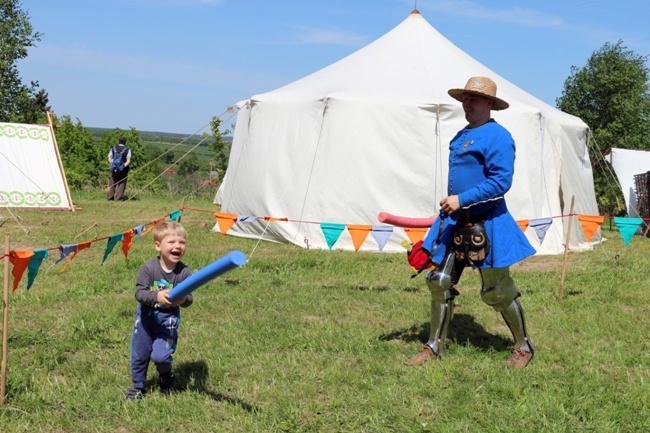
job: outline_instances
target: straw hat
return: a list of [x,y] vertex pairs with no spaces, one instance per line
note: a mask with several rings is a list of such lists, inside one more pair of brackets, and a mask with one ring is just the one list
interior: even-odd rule
[[484,77],[470,77],[464,89],[449,89],[448,94],[455,99],[462,102],[463,98],[463,95],[468,93],[486,97],[494,101],[492,108],[492,110],[503,110],[508,108],[509,104],[505,101],[496,97],[497,87],[495,83],[491,79]]

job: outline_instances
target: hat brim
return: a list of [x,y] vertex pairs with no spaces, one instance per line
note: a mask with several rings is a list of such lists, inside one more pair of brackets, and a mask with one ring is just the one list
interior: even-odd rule
[[491,109],[498,111],[503,110],[509,108],[509,104],[505,101],[499,98],[495,97],[479,92],[470,90],[462,89],[450,89],[448,92],[449,95],[460,102],[463,102],[463,96],[466,94],[471,94],[484,97],[495,101]]

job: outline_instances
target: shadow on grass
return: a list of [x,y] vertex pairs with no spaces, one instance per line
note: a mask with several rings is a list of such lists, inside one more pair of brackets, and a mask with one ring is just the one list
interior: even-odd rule
[[[490,334],[479,324],[475,320],[472,316],[465,314],[454,314],[447,337],[462,346],[473,346],[483,350],[511,351],[513,342],[510,340],[497,335]],[[414,325],[409,328],[382,335],[378,338],[383,341],[396,340],[401,340],[407,342],[414,342],[418,341],[423,344],[427,343],[430,332],[430,323],[424,323],[420,325]]]
[[202,393],[207,395],[214,400],[220,402],[224,402],[241,407],[248,412],[260,412],[260,409],[237,398],[229,396],[225,394],[212,391],[207,387],[208,369],[207,365],[204,361],[180,362],[174,369],[176,381],[175,388],[175,392],[180,392],[190,390]]

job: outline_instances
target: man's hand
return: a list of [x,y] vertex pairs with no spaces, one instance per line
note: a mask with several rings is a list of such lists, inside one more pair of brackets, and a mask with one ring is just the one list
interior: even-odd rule
[[461,208],[458,197],[457,195],[451,195],[446,197],[440,201],[441,210],[449,214],[450,215],[457,211]]

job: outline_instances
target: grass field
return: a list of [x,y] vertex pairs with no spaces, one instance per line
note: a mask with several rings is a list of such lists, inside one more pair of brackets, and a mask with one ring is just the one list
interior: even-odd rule
[[[170,395],[160,394],[154,385],[142,401],[126,402],[123,393],[129,385],[129,342],[135,308],[134,281],[141,264],[155,253],[150,235],[134,242],[127,262],[118,247],[100,267],[106,243],[100,241],[80,253],[62,273],[62,263],[50,268],[59,254],[45,261],[30,291],[25,290],[26,275],[9,302],[7,400],[0,408],[0,432],[609,432],[645,432],[650,424],[650,346],[647,335],[650,325],[650,240],[637,235],[626,248],[617,232],[604,228],[608,241],[589,252],[569,254],[562,302],[557,300],[563,256],[532,257],[512,268],[538,354],[523,371],[501,366],[511,353],[511,337],[500,315],[480,301],[478,273],[468,270],[463,276],[458,308],[452,322],[446,358],[414,368],[403,363],[421,348],[428,335],[429,293],[422,276],[412,279],[404,255],[305,250],[298,247],[241,239],[212,232],[215,221],[210,212],[186,211],[181,219],[190,234],[185,261],[195,271],[235,248],[247,254],[249,262],[196,291],[194,305],[184,311],[175,362],[178,390]],[[72,196],[81,212],[13,211],[14,216],[0,208],[2,232],[11,234],[12,249],[49,248],[101,238],[153,220],[179,208],[182,198],[143,197],[124,203],[105,202],[103,192]],[[187,198],[185,207],[217,211],[210,201]],[[150,381],[153,386],[158,376],[150,366]]]

